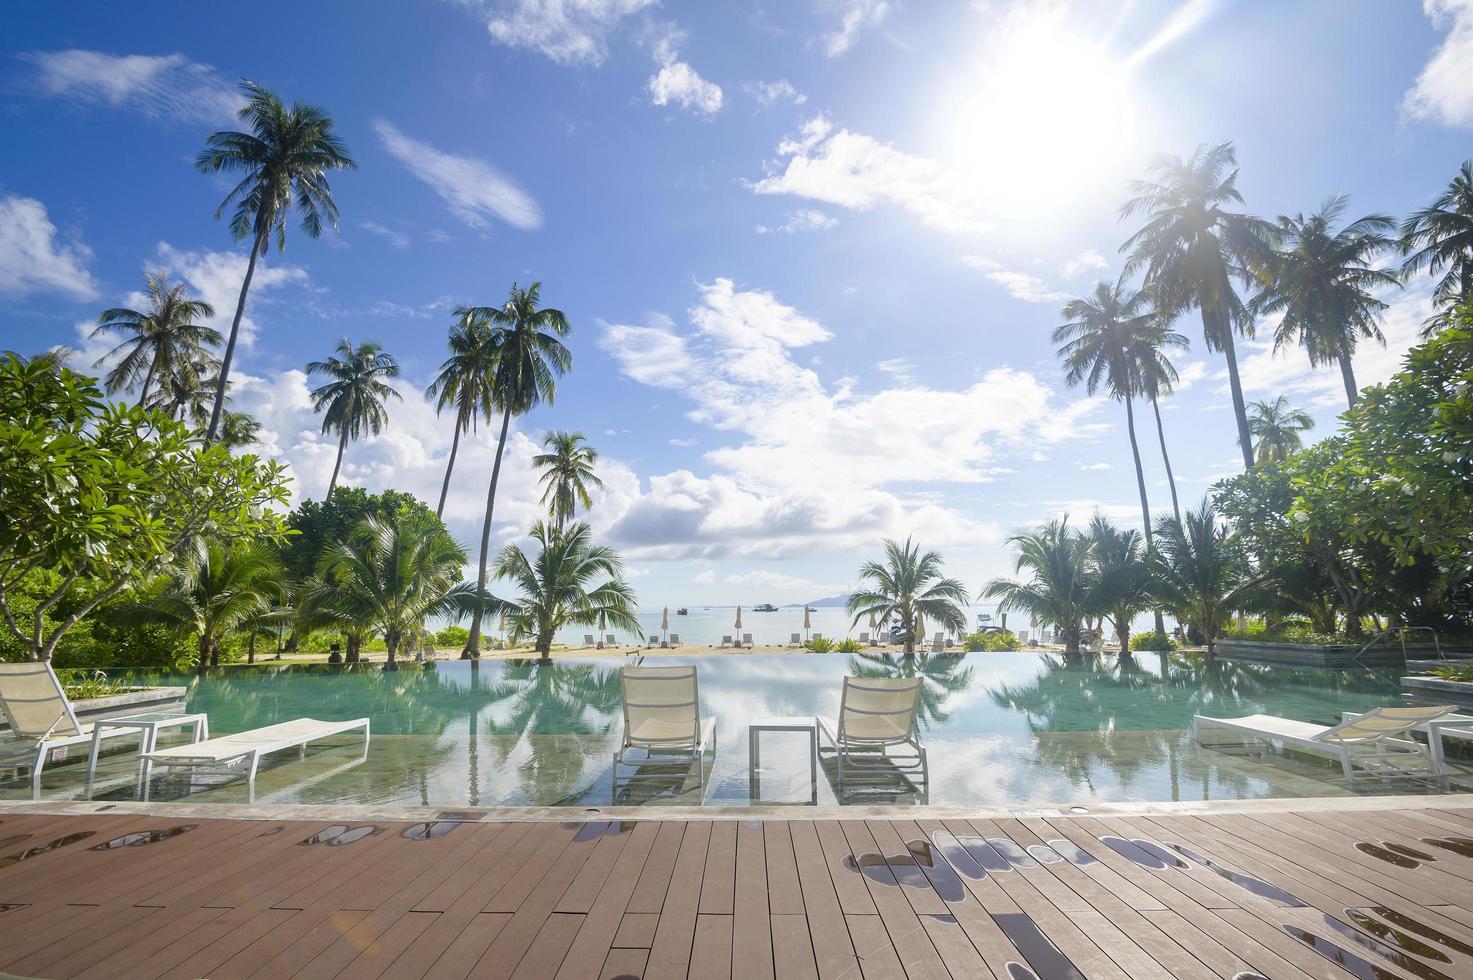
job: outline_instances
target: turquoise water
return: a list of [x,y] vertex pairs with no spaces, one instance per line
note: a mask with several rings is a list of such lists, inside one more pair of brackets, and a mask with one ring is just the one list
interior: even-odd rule
[[[638,658],[561,658],[547,665],[531,661],[439,662],[432,671],[386,674],[376,669],[343,672],[314,667],[235,669],[210,677],[148,675],[138,681],[187,685],[189,710],[208,712],[216,735],[306,716],[328,719],[372,718],[373,740],[366,761],[351,745],[315,750],[304,762],[289,752],[259,777],[257,802],[467,804],[746,803],[753,799],[746,724],[757,715],[834,715],[845,673],[927,677],[921,724],[930,762],[924,776],[884,772],[838,790],[836,772],[828,760],[818,779],[819,802],[918,802],[975,804],[1239,798],[1345,793],[1338,768],[1299,756],[1268,760],[1195,746],[1188,733],[1194,713],[1225,716],[1264,712],[1329,724],[1344,710],[1362,710],[1398,700],[1395,674],[1204,663],[1188,656],[1078,657],[1026,652],[937,656],[743,655],[697,658],[703,712],[717,718],[717,748],[700,787],[694,770],[648,769],[634,785],[615,784],[612,763],[621,728],[618,668]],[[803,735],[764,735],[761,801],[806,801],[812,791]],[[243,784],[205,778],[190,784],[177,777],[155,779],[152,797],[238,802],[246,797]],[[132,754],[110,755],[96,795],[103,799],[132,799]],[[45,796],[72,797],[81,792],[75,767],[63,765],[47,777]],[[0,796],[24,796],[23,782],[0,783]]]

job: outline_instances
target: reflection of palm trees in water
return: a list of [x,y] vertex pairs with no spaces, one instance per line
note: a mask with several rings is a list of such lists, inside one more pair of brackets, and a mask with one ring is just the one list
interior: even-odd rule
[[931,654],[921,653],[909,656],[863,652],[849,657],[849,672],[855,676],[866,678],[925,678],[917,713],[921,723],[929,729],[934,724],[944,724],[951,716],[942,708],[947,697],[965,690],[970,686],[974,668],[965,664],[965,656],[961,654]]
[[529,758],[519,766],[524,796],[536,804],[555,804],[573,794],[582,775],[587,750],[593,748],[589,740],[578,736],[607,734],[623,701],[618,671],[599,669],[588,663],[573,664],[532,660],[510,660],[505,663],[498,683],[487,690],[494,702],[506,705],[509,713],[503,721],[492,720],[487,726],[491,735],[508,736],[497,741],[498,760],[503,763],[525,740]]

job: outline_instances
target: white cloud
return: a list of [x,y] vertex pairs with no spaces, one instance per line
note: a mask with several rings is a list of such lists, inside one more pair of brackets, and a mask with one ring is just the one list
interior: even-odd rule
[[807,100],[806,95],[796,89],[786,78],[770,82],[765,81],[745,84],[742,88],[763,107],[770,107],[780,102],[786,102],[796,105],[803,105]]
[[830,6],[838,9],[839,25],[822,39],[826,54],[830,57],[837,57],[849,49],[862,33],[881,24],[894,8],[890,0],[831,0]]
[[692,447],[699,444],[699,440],[692,438],[672,438],[667,441],[672,446],[686,448]]
[[1473,126],[1473,0],[1424,0],[1423,8],[1435,27],[1447,29],[1447,36],[1424,67],[1413,88],[1405,94],[1402,111],[1416,119],[1437,121],[1448,126]]
[[87,300],[98,296],[98,287],[87,268],[92,252],[81,242],[66,244],[58,241],[56,228],[49,218],[45,207],[39,200],[18,196],[0,197],[0,294],[25,295],[34,292],[53,292],[66,294],[78,300]]
[[900,357],[878,361],[875,366],[878,370],[891,375],[899,384],[907,385],[913,381],[915,365],[908,358]]
[[1086,464],[1082,463],[1078,464],[1079,468],[1086,471],[1108,471],[1114,468],[1111,463],[1105,462],[1097,462]]
[[483,228],[489,218],[499,219],[519,229],[534,230],[542,226],[542,216],[536,201],[512,181],[489,164],[473,157],[453,155],[407,136],[386,120],[374,120],[373,126],[384,148],[414,175],[442,197],[454,214],[472,228]]
[[714,583],[716,576],[714,571],[708,569],[698,573],[693,577],[693,581],[698,584],[709,584]]
[[1061,302],[1068,298],[1066,294],[1056,290],[1038,276],[1010,269],[995,261],[984,257],[972,255],[963,257],[963,263],[984,273],[987,279],[1004,287],[1013,298],[1031,303],[1054,303]]
[[721,87],[701,77],[690,64],[680,59],[677,49],[684,36],[677,29],[667,26],[661,30],[652,45],[655,60],[660,66],[659,70],[649,78],[647,85],[653,104],[657,106],[676,105],[701,115],[712,116],[722,108],[723,92]]
[[766,569],[758,569],[749,572],[729,574],[723,578],[724,583],[758,586],[790,593],[805,593],[810,595],[820,592],[828,593],[837,591],[841,586],[816,582],[811,579]]
[[1060,269],[1060,275],[1066,278],[1073,278],[1083,272],[1091,270],[1103,270],[1108,268],[1108,262],[1096,249],[1088,249],[1064,262]]
[[869,136],[835,128],[822,114],[806,122],[798,135],[781,140],[776,153],[787,160],[781,170],[748,185],[758,194],[787,194],[828,203],[863,212],[883,203],[899,206],[921,218],[927,225],[951,233],[978,233],[990,227],[978,214],[976,192],[970,182],[932,159],[913,156]]
[[125,107],[149,117],[194,122],[214,123],[232,120],[245,101],[236,88],[217,75],[212,66],[196,63],[179,53],[164,56],[118,55],[89,50],[73,49],[60,51],[24,53],[21,57],[36,67],[36,75],[29,81],[41,94],[116,108]]
[[[234,313],[248,260],[247,256],[238,252],[202,250],[180,250],[162,241],[149,268],[159,269],[187,285],[191,294],[211,304],[216,315],[209,323],[227,335]],[[257,316],[273,302],[275,293],[287,285],[305,289],[311,285],[306,270],[298,266],[274,263],[264,259],[258,261],[238,342],[245,347],[253,345],[258,329]],[[136,294],[129,297],[129,302],[141,302],[144,297]]]
[[623,18],[655,5],[659,0],[461,0],[465,5],[484,14],[488,31],[493,40],[504,45],[538,51],[554,61],[567,64],[598,64],[607,56],[607,36]]
[[812,231],[826,230],[839,224],[837,219],[817,209],[800,209],[791,213],[782,225],[770,228],[764,225],[758,225],[755,229],[758,234],[765,234],[773,232],[780,232],[789,234]]
[[379,222],[369,220],[360,223],[360,228],[365,231],[384,239],[394,248],[400,250],[407,249],[411,243],[409,235],[401,231],[390,228]]

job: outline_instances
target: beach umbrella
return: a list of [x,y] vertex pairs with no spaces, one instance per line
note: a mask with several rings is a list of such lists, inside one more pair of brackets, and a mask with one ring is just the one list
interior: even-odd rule
[[604,639],[606,628],[606,612],[600,611],[598,621],[598,635],[596,648],[602,649],[604,645]]
[[877,623],[875,615],[873,611],[870,611],[868,619],[868,625],[873,639],[877,642],[879,639],[877,633]]
[[742,610],[740,605],[736,608],[736,612],[734,624],[734,628],[736,631],[740,631],[742,627]]
[[663,610],[661,624],[662,640],[669,629],[669,610],[667,605]]
[[915,620],[915,628],[914,640],[916,644],[924,646],[925,637],[925,624],[923,614],[917,613]]

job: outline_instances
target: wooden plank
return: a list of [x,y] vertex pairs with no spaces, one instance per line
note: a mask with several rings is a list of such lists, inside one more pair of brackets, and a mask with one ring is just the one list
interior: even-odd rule
[[[692,980],[731,980],[733,973],[733,923],[731,915],[702,913],[698,915],[688,976]],[[744,951],[739,978],[751,975],[745,970],[746,956]]]
[[469,975],[486,950],[513,916],[507,913],[471,913],[461,912],[463,928],[445,948],[439,958],[422,975],[428,978],[463,978]]
[[[900,888],[898,881],[888,867],[878,864],[862,877],[891,941],[912,980],[927,978],[948,978],[949,974],[928,933]],[[841,820],[840,825],[848,841],[852,853],[862,854],[879,850],[864,822]]]
[[[262,910],[258,912],[233,908],[211,921],[195,932],[158,951],[136,969],[123,973],[123,977],[153,978],[166,977],[181,980],[211,976],[218,965],[231,957],[255,938],[270,931],[296,913],[283,910]],[[238,928],[243,924],[249,924],[249,929]]]
[[788,823],[781,821],[766,821],[763,826],[767,878],[770,910],[772,914],[804,914],[804,906]]
[[814,948],[807,919],[804,915],[783,914],[770,916],[776,980],[819,980],[814,955]]
[[[406,911],[397,920],[384,930],[340,972],[336,974],[335,980],[376,980],[381,977],[402,953],[410,946],[440,917],[441,913]],[[318,961],[314,960],[310,968],[314,972],[319,969]],[[324,976],[331,967],[325,963],[321,968]]]
[[846,922],[854,947],[864,980],[906,980],[906,975],[883,923],[877,914],[846,916]]
[[[514,972],[501,971],[497,958],[495,942],[482,961],[490,959],[494,970],[483,975],[505,975],[517,980],[543,980],[556,974],[584,921],[585,915],[570,913],[550,913],[526,951],[521,957]],[[481,976],[483,971],[477,970],[476,975]]]
[[876,909],[866,886],[858,874],[851,874],[844,871],[846,861],[852,866],[856,859],[838,822],[834,821],[819,821],[813,825],[822,849],[823,857],[832,879],[833,887],[844,915],[876,915]]
[[380,980],[418,980],[430,973],[446,954],[462,957],[478,957],[511,916],[505,913],[482,913],[467,909],[457,908],[447,912],[434,914],[437,918],[388,966]]
[[631,912],[659,913],[663,907],[670,880],[687,826],[684,822],[673,820],[660,823],[655,843],[646,860],[635,888],[628,901],[627,909]]
[[608,881],[609,876],[632,832],[639,825],[631,825],[623,830],[617,829],[617,825],[611,825],[610,829],[598,843],[558,902],[554,911],[564,913],[587,913]]
[[167,945],[195,931],[227,911],[219,908],[193,909],[177,916],[171,913],[143,920],[153,928],[140,930],[135,926],[127,944],[98,943],[83,952],[51,964],[50,969],[54,976],[89,977],[104,978],[117,975],[148,959],[157,947]]
[[623,917],[612,944],[615,948],[642,948],[647,949],[652,946],[659,918],[658,913],[626,913]]
[[[82,921],[72,921],[73,929],[60,935],[49,931],[44,938],[21,942],[18,938],[7,943],[0,955],[0,964],[6,972],[24,976],[53,976],[48,968],[55,962],[109,941],[110,936],[120,930],[129,930],[150,917],[159,916],[161,909],[134,907],[107,914],[95,914]],[[78,907],[66,906],[57,916],[62,919],[73,919],[71,914]],[[141,928],[149,928],[145,921]]]
[[618,948],[610,950],[601,971],[598,975],[602,980],[639,980],[643,977],[648,956],[648,949]]
[[[636,945],[647,949],[652,943],[659,913],[626,913],[630,897],[659,833],[659,824],[648,822],[639,824],[630,835],[602,888],[595,898],[558,974],[562,980],[575,980],[592,975],[607,960],[608,950],[614,946]],[[627,928],[640,931],[640,942],[619,942]],[[644,929],[637,928],[642,921]]]
[[734,893],[733,946],[740,951],[741,976],[749,980],[772,980],[774,973],[764,837],[761,822],[745,821],[737,828],[737,857]]
[[1219,975],[1227,980],[1236,976],[1238,971],[1249,971],[1278,980],[1312,980],[1311,975],[1245,935],[1214,915],[1208,914],[1210,934],[1173,910],[1155,911],[1147,910],[1140,914],[1156,924],[1159,929],[1175,937],[1201,961],[1213,964]]
[[[845,918],[834,889],[833,872],[830,868],[813,824],[794,822],[789,825],[790,838],[798,871],[803,904],[807,911],[806,923],[812,934],[812,953],[819,976],[824,978],[853,976],[857,965],[857,958],[848,932]],[[841,870],[836,874],[847,874]]]
[[730,916],[733,911],[736,865],[736,823],[731,821],[719,821],[712,824],[699,901],[699,913]]
[[646,967],[646,977],[650,980],[661,980],[685,976],[689,966],[706,855],[711,829],[710,822],[695,822],[686,826],[675,864],[671,873],[669,886]]

